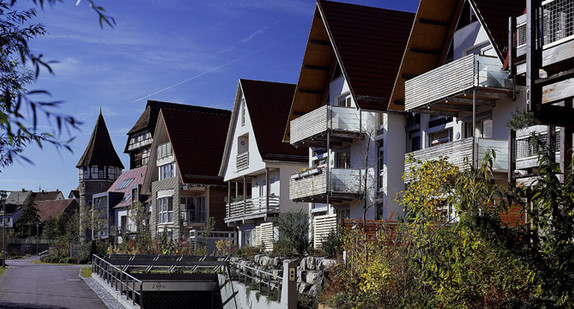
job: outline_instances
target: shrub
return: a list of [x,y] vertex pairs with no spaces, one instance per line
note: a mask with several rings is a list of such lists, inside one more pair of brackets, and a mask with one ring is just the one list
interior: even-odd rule
[[342,253],[340,235],[335,231],[331,231],[325,239],[323,240],[322,245],[322,249],[326,254],[329,257],[336,257],[337,255]]
[[[277,246],[281,252],[286,254],[291,253],[291,254],[282,256],[293,256],[295,255],[302,256],[306,253],[309,246],[310,246],[309,233],[309,221],[307,213],[300,210],[301,211],[291,211],[279,216],[278,225],[279,237],[278,241],[274,244],[274,252]],[[272,254],[279,255],[280,251]]]

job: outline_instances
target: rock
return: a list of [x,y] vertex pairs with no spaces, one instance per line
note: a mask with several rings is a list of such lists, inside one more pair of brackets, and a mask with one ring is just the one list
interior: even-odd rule
[[300,263],[299,266],[301,268],[304,270],[306,269],[306,260],[307,259],[303,258]]
[[325,258],[323,257],[315,257],[315,262],[314,260],[315,268],[315,269],[319,270],[320,268],[320,266],[322,262]]
[[279,257],[275,257],[273,260],[273,265],[277,267],[278,266],[282,266],[282,262],[280,258]]
[[317,297],[321,289],[316,285],[312,285],[308,292],[308,295],[311,297]]
[[256,264],[259,264],[259,260],[261,256],[261,255],[258,254],[254,256],[254,260]]
[[337,261],[332,259],[325,259],[321,262],[320,269],[322,270],[326,270],[333,267],[337,264]]
[[305,283],[306,282],[309,284],[315,284],[316,282],[317,277],[319,276],[319,272],[317,271],[307,271],[305,279]]
[[307,269],[312,270],[316,269],[315,268],[315,264],[314,257],[310,256],[305,258],[304,258]]
[[297,280],[302,282],[305,281],[306,277],[306,272],[307,271],[303,270],[298,269],[297,272]]
[[304,282],[301,282],[298,288],[299,295],[300,294],[302,294],[309,290],[311,287],[312,286]]

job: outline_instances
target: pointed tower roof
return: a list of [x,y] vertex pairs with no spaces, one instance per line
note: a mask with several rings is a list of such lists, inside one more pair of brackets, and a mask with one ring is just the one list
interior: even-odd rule
[[124,168],[124,167],[114,148],[106,125],[100,109],[100,112],[89,142],[87,148],[76,166],[77,168],[96,165],[99,166],[110,166]]

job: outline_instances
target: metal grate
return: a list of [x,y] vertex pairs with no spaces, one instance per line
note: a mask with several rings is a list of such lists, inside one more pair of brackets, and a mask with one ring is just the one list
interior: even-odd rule
[[526,23],[524,23],[517,26],[517,41],[516,46],[519,47],[525,46],[527,42],[526,41],[526,32],[527,28],[526,27]]
[[542,22],[544,33],[543,43],[544,47],[549,47],[546,45],[557,44],[562,41],[568,39],[572,36],[574,36],[574,1],[570,0],[549,0],[547,1],[543,1],[542,6],[542,10],[543,22]]
[[[516,139],[516,160],[525,159],[530,159],[534,158],[538,156],[537,145],[536,140],[529,135]],[[554,148],[557,153],[560,148],[560,131],[556,129],[556,135]],[[547,138],[547,133],[536,133],[537,138],[545,142]]]

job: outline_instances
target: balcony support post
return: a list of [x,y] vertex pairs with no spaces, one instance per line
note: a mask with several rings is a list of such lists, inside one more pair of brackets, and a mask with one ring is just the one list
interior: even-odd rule
[[513,186],[515,183],[515,177],[514,173],[516,169],[516,131],[512,129],[510,130],[509,139],[509,144],[508,163],[509,161],[508,179],[509,185]]
[[243,176],[243,214],[246,214],[246,198],[247,200],[246,193],[246,176]]
[[473,99],[472,113],[473,129],[473,167],[476,168],[478,167],[478,146],[476,130],[476,87],[472,91]]
[[229,180],[227,183],[227,202],[226,209],[227,207],[227,215],[228,219],[230,217],[231,199],[231,183]]
[[[573,132],[572,128],[567,127],[563,127],[561,131],[560,138],[560,156],[561,156],[560,160],[561,170],[564,175],[564,181],[566,181],[566,178],[571,171],[567,170],[571,167],[572,155],[572,151],[573,141],[572,136]],[[569,108],[573,108],[573,102],[572,98],[565,101],[565,107]]]
[[330,144],[330,139],[332,124],[332,109],[330,106],[327,110],[327,147],[326,152],[327,150],[326,177],[326,201],[328,209],[330,206],[330,196],[331,192],[330,171],[331,160],[330,155],[331,157]]
[[270,184],[269,179],[270,181],[269,172],[269,168],[267,167],[265,168],[266,186],[266,214],[270,213],[269,212],[269,206],[270,188]]

